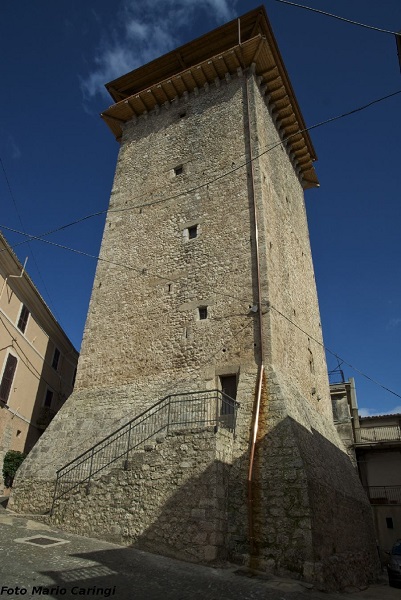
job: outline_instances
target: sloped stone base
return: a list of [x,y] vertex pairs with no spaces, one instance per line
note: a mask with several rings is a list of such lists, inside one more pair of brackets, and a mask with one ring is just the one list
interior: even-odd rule
[[86,484],[82,484],[56,502],[51,520],[53,524],[67,531],[94,537],[193,562],[213,562],[226,558],[225,539],[227,520],[227,496],[228,480],[232,451],[233,435],[225,430],[216,431],[212,428],[172,432],[142,452],[133,453],[125,469],[120,465],[92,481],[88,490]]
[[[333,423],[320,414],[283,378],[271,368],[267,373],[263,393],[259,434],[256,448],[252,494],[253,518],[253,531],[249,532],[244,525],[247,521],[244,508],[246,491],[242,485],[243,498],[235,495],[246,475],[248,463],[245,457],[234,461],[229,490],[229,553],[232,558],[259,569],[316,582],[323,589],[341,589],[350,585],[364,585],[377,579],[379,565],[374,535],[371,507],[354,468],[338,438]],[[254,541],[252,551],[249,542],[250,535]]]
[[[378,566],[371,507],[354,468],[341,444],[331,419],[318,412],[281,373],[271,367],[267,372],[263,389],[259,431],[256,449],[252,493],[253,529],[249,532],[247,479],[249,463],[249,442],[255,373],[242,372],[239,389],[240,408],[235,436],[224,430],[184,431],[169,435],[151,451],[133,454],[127,471],[121,465],[94,481],[87,496],[85,486],[78,488],[56,506],[53,518],[55,524],[69,531],[106,539],[191,561],[208,562],[225,558],[261,570],[317,583],[323,589],[340,589],[352,585],[364,585],[376,579]],[[50,509],[56,469],[65,463],[63,450],[69,442],[68,433],[74,431],[73,402],[57,424],[57,417],[18,473],[9,508],[21,512],[44,512]],[[96,432],[97,440],[111,431],[99,420]],[[52,462],[46,459],[49,440],[53,440]],[[86,401],[83,394],[74,405],[82,411]],[[80,453],[81,448],[69,448],[68,459]],[[59,432],[60,446],[53,446]],[[117,421],[108,423],[114,429]]]

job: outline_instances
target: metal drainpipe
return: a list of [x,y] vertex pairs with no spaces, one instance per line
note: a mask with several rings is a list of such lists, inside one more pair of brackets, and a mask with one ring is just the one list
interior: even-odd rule
[[255,553],[255,547],[253,519],[253,492],[252,488],[253,480],[253,473],[256,443],[259,425],[259,418],[264,368],[263,360],[264,354],[262,310],[260,263],[257,206],[256,208],[254,179],[253,158],[251,131],[250,106],[248,77],[246,73],[245,78],[245,84],[247,108],[248,141],[249,145],[250,159],[251,189],[253,207],[256,263],[257,271],[258,304],[259,324],[260,350],[260,361],[257,386],[254,406],[253,421],[251,426],[252,434],[250,448],[250,455],[247,486],[248,490],[248,534],[250,545],[250,552],[251,558]]

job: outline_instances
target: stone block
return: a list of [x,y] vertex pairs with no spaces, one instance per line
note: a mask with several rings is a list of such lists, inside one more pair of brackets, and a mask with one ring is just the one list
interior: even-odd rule
[[205,519],[206,513],[205,509],[195,508],[191,510],[191,518],[196,519]]
[[208,545],[204,547],[204,560],[207,562],[211,562],[217,559],[218,553],[218,549],[216,546]]

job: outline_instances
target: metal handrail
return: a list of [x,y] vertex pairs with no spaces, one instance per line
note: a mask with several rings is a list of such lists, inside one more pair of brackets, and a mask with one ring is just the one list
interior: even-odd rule
[[384,442],[397,441],[401,441],[401,430],[399,425],[388,425],[386,426],[361,427],[355,430],[355,439],[356,443],[364,444],[373,442],[377,443]]
[[161,433],[190,427],[219,426],[235,433],[236,419],[239,403],[219,390],[205,390],[197,392],[188,392],[166,396],[103,439],[58,470],[50,515],[52,514],[57,500],[81,484],[86,482],[88,491],[92,480],[95,475],[121,458],[125,456],[125,468],[128,464],[129,455],[132,451],[144,446],[148,441],[154,439]]
[[372,504],[401,504],[401,485],[388,485],[384,486],[365,486],[365,490]]

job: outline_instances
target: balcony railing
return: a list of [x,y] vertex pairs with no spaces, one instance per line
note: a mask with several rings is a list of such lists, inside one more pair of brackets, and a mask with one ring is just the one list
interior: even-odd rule
[[394,504],[401,504],[401,486],[368,486],[364,488],[370,500],[371,504],[383,505]]
[[88,489],[91,481],[96,475],[120,459],[128,460],[132,452],[143,449],[145,444],[155,440],[158,435],[174,430],[191,429],[212,426],[224,428],[235,433],[237,410],[239,405],[235,400],[218,390],[211,390],[171,395],[164,398],[63,467],[57,471],[57,478],[53,501],[52,514],[55,502],[80,484],[85,483]]
[[364,444],[386,442],[397,441],[401,441],[401,431],[400,426],[394,425],[390,426],[367,427],[355,430],[355,442],[358,444]]

